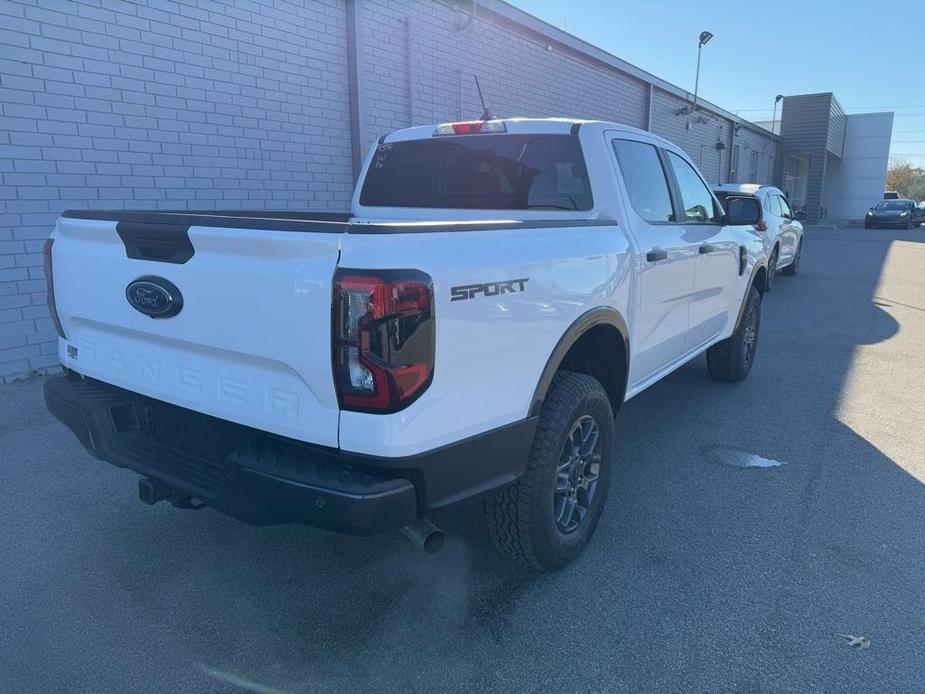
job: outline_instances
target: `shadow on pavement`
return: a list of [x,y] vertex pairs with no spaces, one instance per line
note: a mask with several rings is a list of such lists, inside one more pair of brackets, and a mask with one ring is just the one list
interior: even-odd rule
[[[133,499],[134,476],[90,460],[60,426],[41,417],[36,386],[11,387],[23,427],[0,425],[0,441],[11,455],[0,467],[1,583],[8,599],[0,603],[0,681],[28,690],[239,690],[261,686],[286,691],[551,691],[669,691],[920,690],[925,674],[923,591],[925,580],[925,472],[922,468],[921,388],[924,383],[921,252],[904,232],[809,231],[800,275],[781,279],[766,300],[758,361],[748,381],[732,386],[713,383],[699,359],[629,402],[618,418],[619,469],[598,534],[579,563],[554,575],[538,575],[505,563],[489,545],[477,503],[435,519],[448,533],[447,549],[434,557],[424,556],[399,537],[345,538],[302,527],[249,528],[209,511],[193,514],[142,506]],[[785,463],[777,468],[755,469],[718,465],[700,452],[709,445],[731,446]],[[871,649],[853,651],[839,633],[869,636]],[[867,425],[888,456],[854,429]],[[912,415],[918,420],[898,428],[891,420]]]

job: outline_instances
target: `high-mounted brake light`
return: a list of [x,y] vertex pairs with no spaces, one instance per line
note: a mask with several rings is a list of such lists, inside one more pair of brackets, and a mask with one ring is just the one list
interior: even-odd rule
[[43,256],[46,285],[46,293],[49,312],[54,325],[60,337],[66,339],[56,308],[53,277],[52,248],[53,250],[54,239],[48,238],[43,245]]
[[442,124],[438,125],[434,131],[433,136],[477,134],[502,133],[507,132],[505,124],[501,121],[487,121],[477,120]]
[[381,413],[395,412],[406,407],[424,392],[432,380],[434,365],[435,335],[432,280],[424,273],[412,270],[373,271],[339,269],[334,279],[333,316],[333,357],[334,379],[340,405],[343,409]]

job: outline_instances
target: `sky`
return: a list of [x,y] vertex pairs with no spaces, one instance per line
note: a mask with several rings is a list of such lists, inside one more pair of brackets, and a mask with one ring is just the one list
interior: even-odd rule
[[698,38],[701,30],[709,30],[715,37],[703,49],[699,93],[703,98],[748,120],[771,120],[774,96],[833,91],[846,112],[895,111],[891,158],[925,167],[925,0],[778,0],[766,3],[679,0],[507,0],[514,5],[654,75],[692,92],[695,78]]

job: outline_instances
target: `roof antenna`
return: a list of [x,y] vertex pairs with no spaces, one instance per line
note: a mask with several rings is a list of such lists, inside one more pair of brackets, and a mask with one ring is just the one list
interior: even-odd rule
[[474,74],[473,77],[474,77],[477,89],[483,110],[480,120],[485,121],[494,120],[494,117],[486,106],[485,102],[479,82],[478,76]]

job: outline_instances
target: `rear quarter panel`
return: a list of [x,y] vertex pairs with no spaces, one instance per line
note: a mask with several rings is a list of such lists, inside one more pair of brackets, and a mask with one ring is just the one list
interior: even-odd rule
[[[419,269],[433,278],[436,321],[436,352],[434,378],[428,390],[406,410],[387,416],[343,411],[341,415],[339,443],[344,450],[373,454],[388,450],[390,455],[401,456],[426,451],[525,418],[542,372],[560,337],[583,312],[598,306],[611,306],[627,319],[631,246],[620,227],[609,224],[601,226],[542,228],[490,231],[461,231],[434,233],[348,234],[343,243],[340,267],[360,269]],[[451,288],[458,286],[523,279],[524,291],[452,300]]]

